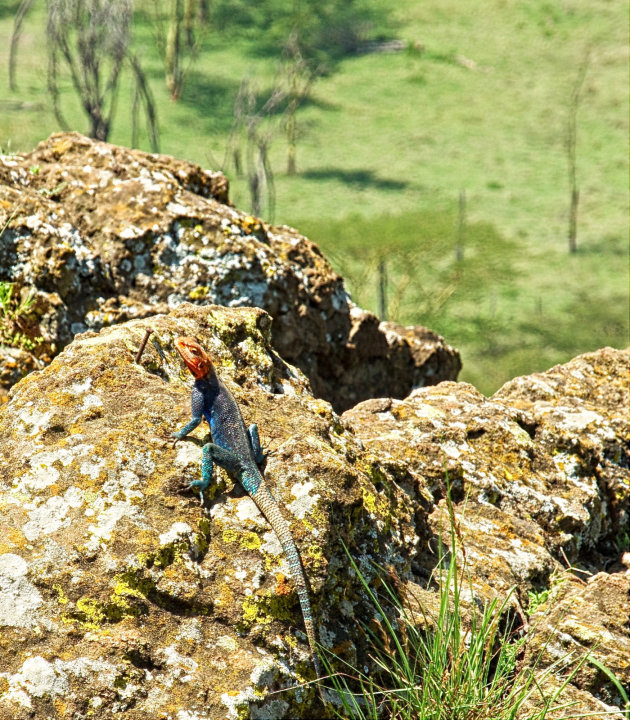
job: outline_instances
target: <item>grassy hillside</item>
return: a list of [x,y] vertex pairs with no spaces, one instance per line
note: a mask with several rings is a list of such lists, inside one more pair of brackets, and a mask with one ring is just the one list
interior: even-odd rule
[[[346,278],[355,301],[377,311],[378,261],[386,261],[389,317],[401,322],[429,324],[463,352],[463,376],[488,394],[511,376],[540,369],[603,345],[625,346],[628,342],[628,7],[608,0],[533,0],[527,3],[499,0],[480,2],[390,0],[389,33],[417,48],[413,51],[351,55],[315,84],[312,100],[299,111],[298,176],[285,175],[286,145],[279,130],[270,145],[276,188],[275,221],[291,224],[318,242]],[[179,104],[169,101],[149,22],[138,2],[134,45],[149,75],[159,111],[161,150],[215,168],[223,165],[235,94],[246,73],[262,89],[271,87],[277,60],[257,51],[255,40],[242,34],[207,32]],[[43,2],[36,3],[26,22],[19,57],[19,91],[9,93],[6,75],[0,76],[0,145],[16,150],[26,150],[58,128],[47,97]],[[568,192],[565,125],[580,64],[587,61],[587,71],[577,115],[577,175],[581,193],[577,255],[567,254]],[[122,86],[112,142],[130,145],[130,85]],[[18,3],[5,1],[0,4],[0,66],[5,69],[14,11]],[[67,83],[63,89],[63,109],[72,127],[85,132],[87,124]],[[249,196],[246,182],[227,164],[235,204],[248,209]],[[456,261],[460,191],[466,198],[462,261]]]

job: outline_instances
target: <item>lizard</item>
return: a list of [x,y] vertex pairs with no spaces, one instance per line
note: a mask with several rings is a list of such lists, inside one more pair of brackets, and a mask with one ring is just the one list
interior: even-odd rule
[[188,487],[198,490],[203,504],[203,492],[211,484],[214,462],[238,480],[276,533],[284,552],[296,587],[317,678],[322,675],[316,644],[316,636],[307,583],[300,556],[287,523],[281,512],[280,507],[267,486],[260,468],[265,460],[256,424],[246,427],[238,405],[230,390],[219,377],[211,358],[196,340],[190,337],[177,337],[174,346],[195,379],[191,394],[192,420],[172,435],[176,442],[184,438],[201,423],[204,417],[209,423],[212,441],[204,444],[202,452],[201,480],[192,481]]

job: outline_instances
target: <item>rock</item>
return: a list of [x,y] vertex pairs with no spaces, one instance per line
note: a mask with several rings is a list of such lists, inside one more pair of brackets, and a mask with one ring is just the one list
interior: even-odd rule
[[[318,637],[336,661],[369,668],[371,654],[362,622],[383,626],[343,547],[347,547],[370,587],[382,585],[382,567],[395,585],[425,601],[429,615],[436,606],[439,548],[450,548],[452,527],[457,539],[454,550],[463,583],[463,624],[486,603],[511,598],[504,608],[516,631],[536,629],[523,662],[538,660],[539,685],[548,692],[561,686],[564,668],[553,666],[559,652],[592,649],[594,661],[580,666],[565,693],[580,712],[621,719],[619,683],[628,683],[628,572],[625,561],[630,493],[627,371],[630,354],[606,348],[535,376],[513,380],[488,400],[468,384],[448,382],[416,389],[407,399],[371,398],[338,417],[326,401],[313,397],[306,376],[280,358],[271,343],[271,317],[262,310],[181,304],[170,312],[78,335],[48,366],[21,379],[0,411],[0,497],[4,530],[0,544],[0,718],[79,718],[123,714],[131,720],[187,714],[202,718],[249,717],[300,718],[325,716],[312,686],[303,686],[313,672],[295,592],[277,539],[252,502],[221,470],[203,505],[184,487],[199,474],[203,428],[174,448],[169,434],[189,420],[190,378],[173,349],[174,335],[193,334],[213,355],[220,374],[235,394],[247,423],[257,422],[269,453],[265,474],[295,537],[310,584]],[[155,329],[138,364],[133,360],[148,324]],[[541,698],[533,694],[529,704],[540,710]]]
[[613,673],[619,683],[626,688],[630,685],[630,574],[626,572],[608,573],[600,572],[584,580],[564,571],[552,579],[550,596],[539,606],[531,619],[536,628],[535,638],[528,651],[532,662],[538,656],[541,667],[547,667],[572,652],[581,656],[586,649],[589,654],[579,669],[573,683],[613,708],[623,707],[623,699],[618,688],[608,673]]
[[278,540],[252,502],[221,470],[204,507],[184,486],[199,477],[202,429],[174,447],[169,434],[190,418],[190,377],[172,348],[174,334],[195,335],[213,354],[218,370],[235,394],[247,422],[257,422],[269,453],[265,475],[291,526],[309,581],[321,641],[342,657],[365,656],[365,639],[350,618],[368,616],[369,608],[340,543],[404,574],[409,568],[408,551],[419,543],[414,526],[427,523],[413,496],[404,492],[384,473],[386,488],[378,490],[362,468],[359,446],[325,401],[313,398],[302,372],[284,363],[270,345],[271,318],[259,309],[203,307],[183,303],[169,314],[151,317],[152,335],[138,365],[133,360],[147,324],[139,319],[79,335],[43,370],[29,374],[11,390],[11,400],[0,409],[0,495],[4,531],[0,543],[0,717],[80,718],[94,712],[99,718],[122,712],[129,719],[176,717],[179,711],[202,718],[251,717],[321,717],[314,690],[301,685],[313,672],[297,599]]
[[45,340],[35,352],[40,357],[58,352],[78,333],[167,311],[181,302],[262,307],[273,317],[273,343],[284,359],[300,367],[310,380],[316,395],[329,400],[339,412],[357,401],[376,396],[405,396],[412,387],[456,378],[460,365],[458,353],[435,334],[425,337],[427,331],[402,329],[390,324],[380,325],[374,316],[354,307],[337,275],[315,245],[288,226],[274,227],[233,208],[228,201],[228,180],[220,173],[205,171],[195,164],[97,142],[75,133],[54,134],[30,153],[0,157],[0,272],[0,280],[37,290],[37,301],[32,313],[35,331]]
[[[291,228],[271,226],[230,207],[226,177],[171,158],[128,150],[68,133],[51,136],[32,153],[0,158],[0,280],[38,293],[21,325],[26,342],[44,338],[32,351],[2,348],[0,380],[5,388],[19,381],[0,410],[0,500],[4,519],[0,550],[0,717],[81,718],[125,713],[125,717],[322,717],[313,689],[299,684],[313,675],[296,597],[276,538],[251,501],[221,470],[203,508],[183,487],[199,474],[200,438],[172,447],[168,434],[189,419],[189,378],[172,348],[174,334],[194,334],[212,351],[248,422],[256,421],[270,450],[265,472],[295,536],[311,586],[317,629],[323,645],[347,662],[365,667],[369,650],[358,620],[372,619],[375,610],[349,563],[342,541],[370,583],[380,583],[379,565],[433,612],[438,543],[448,548],[453,520],[458,566],[466,580],[465,623],[483,603],[510,597],[509,611],[520,629],[536,628],[523,662],[537,665],[541,689],[561,687],[558,658],[591,651],[564,692],[574,712],[621,719],[621,686],[630,683],[628,532],[630,521],[628,352],[604,348],[542,373],[513,380],[489,399],[455,379],[461,366],[457,352],[428,329],[384,323],[351,303],[341,281],[315,246]],[[147,326],[155,330],[138,365],[133,359]]]
[[[336,409],[345,410],[359,402],[375,397],[388,397],[403,398],[414,388],[456,379],[462,366],[458,351],[448,345],[442,337],[421,326],[402,326],[392,322],[380,322],[372,313],[353,307],[350,313],[352,325],[349,335],[348,350],[339,364],[327,367],[325,379],[326,386],[343,388],[345,398],[342,404],[334,403]],[[322,387],[319,394],[326,396]]]
[[[448,548],[450,529],[446,487],[449,483],[459,541],[458,560],[478,604],[505,597],[510,587],[516,587],[514,607],[524,620],[529,596],[549,590],[563,569],[575,567],[592,580],[557,605],[545,628],[562,642],[563,632],[553,624],[567,603],[581,606],[586,630],[575,629],[572,642],[582,648],[596,648],[597,636],[603,642],[600,659],[627,684],[630,634],[627,576],[622,559],[630,525],[630,472],[628,372],[630,365],[629,352],[608,348],[579,357],[550,371],[510,381],[488,400],[468,384],[447,382],[413,391],[405,400],[373,399],[359,404],[341,416],[371,455],[371,476],[386,468],[404,489],[426,498],[432,542],[439,536]],[[569,698],[574,697],[585,712],[606,712],[606,702],[619,709],[619,696],[610,680],[587,663],[574,679]],[[415,552],[411,568],[417,579],[434,571],[436,555]],[[612,612],[597,610],[595,597],[608,586]],[[618,567],[618,573],[607,577],[602,570]]]
[[[379,399],[363,402],[342,415],[360,440],[377,454],[380,462],[393,466],[413,484],[439,498],[444,492],[444,476],[446,472],[458,502],[468,495],[468,522],[476,511],[528,524],[545,548],[558,560],[590,564],[594,570],[613,551],[620,531],[630,525],[627,371],[630,365],[628,352],[607,348],[596,353],[587,354],[548,372],[511,381],[488,400],[469,384],[447,382],[413,391],[405,400]],[[548,573],[534,555],[530,558],[532,587],[547,580]],[[546,387],[544,398],[537,396],[542,386]],[[497,535],[506,534],[497,523]],[[510,586],[515,577],[504,578]]]

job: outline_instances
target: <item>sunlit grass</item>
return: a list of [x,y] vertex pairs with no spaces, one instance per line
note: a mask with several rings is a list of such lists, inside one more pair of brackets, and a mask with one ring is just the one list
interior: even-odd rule
[[[299,110],[298,175],[286,176],[286,143],[277,125],[269,148],[276,186],[275,220],[295,226],[320,244],[346,279],[354,301],[373,311],[379,311],[376,271],[379,256],[388,255],[388,318],[406,324],[424,324],[437,331],[462,352],[464,367],[461,377],[489,394],[514,375],[538,371],[604,345],[628,345],[628,121],[627,4],[596,0],[591,3],[507,2],[471,3],[402,0],[390,5],[391,32],[416,50],[348,56],[314,85],[312,98]],[[257,50],[256,33],[221,33],[212,27],[204,34],[197,60],[191,65],[180,103],[170,101],[146,3],[139,1],[134,29],[134,47],[147,73],[158,110],[162,151],[228,173],[233,203],[245,210],[251,209],[247,180],[237,174],[226,153],[234,102],[241,80],[247,74],[263,95],[273,87],[278,59]],[[6,73],[0,74],[0,147],[26,151],[58,129],[46,90],[45,2],[35,2],[26,20],[18,57],[18,92],[9,93]],[[577,256],[567,253],[568,182],[565,146],[568,103],[577,68],[587,49],[591,49],[582,102],[578,110],[577,168],[580,197]],[[111,142],[129,145],[132,135],[129,113],[133,89],[127,78],[121,84]],[[459,273],[452,263],[459,192],[466,192],[465,266]],[[61,85],[63,110],[72,128],[84,132],[88,125],[68,80]],[[0,66],[6,67],[13,15],[20,2],[13,0],[0,9]],[[140,134],[140,147],[150,149],[148,138]]]
[[576,703],[565,699],[564,692],[584,662],[593,660],[587,653],[569,653],[544,667],[541,662],[547,643],[524,663],[528,647],[537,631],[537,624],[523,628],[514,609],[514,588],[502,599],[497,598],[476,607],[463,599],[475,596],[466,569],[458,564],[460,543],[450,502],[450,548],[439,546],[439,560],[433,576],[436,587],[437,609],[429,610],[420,599],[407,596],[405,604],[389,582],[385,569],[375,568],[376,582],[368,582],[348,551],[348,559],[373,610],[374,620],[360,623],[366,635],[374,671],[359,669],[331,654],[324,658],[330,689],[328,693],[336,717],[357,720],[374,720],[385,717],[391,720],[536,720],[590,717],[573,710]]

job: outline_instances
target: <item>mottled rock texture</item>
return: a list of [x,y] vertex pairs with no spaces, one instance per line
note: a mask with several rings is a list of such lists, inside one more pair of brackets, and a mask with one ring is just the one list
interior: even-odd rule
[[202,428],[195,431],[196,441],[183,441],[174,447],[169,434],[190,419],[190,377],[173,350],[174,335],[195,335],[213,355],[220,373],[233,390],[248,423],[257,422],[269,453],[265,475],[292,528],[311,586],[321,641],[353,660],[366,650],[353,622],[353,614],[369,615],[340,543],[344,540],[356,552],[394,565],[404,573],[414,543],[416,519],[423,517],[417,498],[397,487],[393,477],[387,477],[387,489],[378,492],[356,455],[361,449],[326,401],[314,399],[301,372],[283,362],[270,345],[271,318],[261,310],[195,306],[185,303],[167,315],[151,317],[154,332],[138,365],[133,360],[147,323],[138,319],[79,336],[42,371],[29,374],[15,387],[0,416],[0,499],[4,530],[0,543],[0,718],[54,717],[79,719],[94,711],[98,717],[167,718],[188,710],[194,718],[236,717],[238,712],[266,713],[266,717],[309,717],[320,714],[312,687],[264,697],[264,691],[294,685],[312,676],[312,665],[302,629],[300,611],[280,545],[256,507],[221,471],[205,508],[184,486],[199,476]]
[[[316,395],[329,400],[339,412],[366,398],[382,396],[404,397],[412,388],[456,378],[461,366],[459,354],[438,336],[420,328],[405,329],[391,324],[380,324],[374,316],[353,306],[339,277],[313,243],[289,227],[273,227],[230,206],[227,181],[221,173],[207,171],[194,164],[95,141],[75,133],[55,134],[30,153],[0,157],[0,281],[14,282],[23,293],[33,288],[38,292],[26,332],[45,339],[34,352],[46,361],[70,341],[75,333],[165,311],[184,301],[202,304],[263,307],[273,318],[273,343],[283,358],[304,370]],[[15,373],[9,367],[0,373],[4,388]]]
[[[219,372],[237,397],[247,423],[257,422],[269,453],[265,475],[290,524],[310,582],[317,630],[322,644],[341,659],[366,664],[366,638],[360,623],[375,613],[343,550],[345,543],[369,581],[375,582],[375,561],[405,586],[434,601],[437,537],[444,534],[444,487],[450,481],[475,603],[499,596],[516,584],[515,610],[528,605],[528,591],[549,593],[548,629],[557,639],[547,646],[546,664],[559,644],[589,650],[625,683],[630,680],[628,606],[630,575],[619,561],[629,510],[627,387],[628,354],[608,349],[580,357],[547,373],[513,381],[488,401],[467,384],[446,383],[415,391],[407,400],[366,401],[339,419],[328,403],[313,396],[303,373],[283,361],[271,345],[271,318],[259,309],[183,305],[149,320],[155,331],[138,365],[133,361],[147,322],[134,320],[80,335],[43,370],[29,374],[12,389],[10,401],[0,410],[0,503],[4,525],[0,545],[0,718],[196,718],[305,718],[325,716],[313,688],[300,684],[313,675],[296,595],[278,542],[252,501],[220,470],[204,505],[184,487],[199,475],[203,427],[173,448],[169,433],[189,420],[190,377],[172,348],[175,334],[194,335],[213,355]],[[569,690],[579,709],[620,719],[618,692],[608,676],[586,665]],[[567,573],[568,563],[584,571],[580,573]]]
[[[373,456],[376,464],[393,474],[401,486],[432,497],[430,529],[448,545],[449,523],[443,496],[446,477],[450,483],[461,544],[458,561],[478,598],[504,597],[510,588],[516,586],[516,610],[524,617],[532,597],[546,598],[531,618],[538,639],[530,649],[529,660],[536,658],[542,670],[572,652],[578,657],[588,649],[595,662],[586,661],[565,694],[575,704],[570,713],[594,713],[588,717],[621,717],[622,698],[614,682],[595,663],[605,665],[628,690],[630,683],[630,571],[620,561],[630,535],[630,463],[629,386],[630,357],[628,352],[607,348],[578,357],[547,372],[516,378],[487,400],[470,385],[447,382],[413,391],[405,400],[380,399],[365,401],[341,416]],[[436,564],[428,553],[416,553],[411,568],[420,577]],[[547,688],[559,685],[554,675],[542,683]],[[423,598],[423,588],[414,588],[414,595]],[[567,710],[548,716],[561,719]]]

